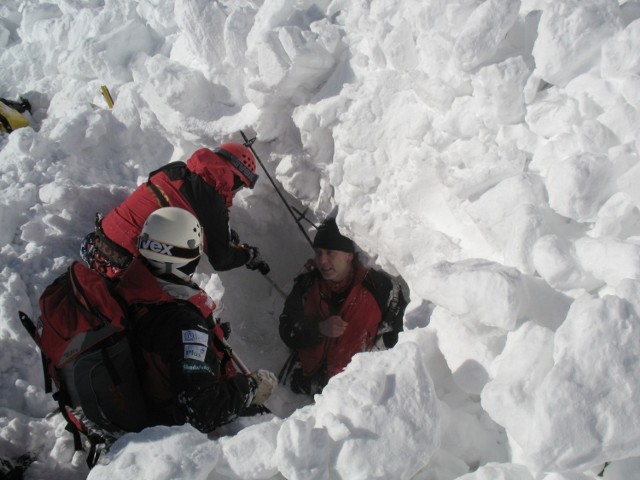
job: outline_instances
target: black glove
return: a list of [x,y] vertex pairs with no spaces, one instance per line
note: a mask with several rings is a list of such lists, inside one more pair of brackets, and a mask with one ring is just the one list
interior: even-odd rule
[[230,336],[231,332],[231,324],[228,322],[220,322],[219,325],[223,332],[223,336],[226,341]]
[[246,264],[246,267],[251,270],[258,270],[261,274],[265,275],[270,272],[270,268],[268,264],[263,260],[257,247],[245,246],[245,247],[249,253],[249,259]]

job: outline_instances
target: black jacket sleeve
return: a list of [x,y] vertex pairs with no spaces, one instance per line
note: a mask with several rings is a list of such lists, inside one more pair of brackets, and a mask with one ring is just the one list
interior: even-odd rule
[[306,300],[307,294],[314,280],[315,271],[298,276],[295,281],[292,290],[286,299],[283,311],[279,319],[279,330],[280,336],[283,341],[289,348],[296,349],[307,347],[317,344],[322,341],[324,337],[319,330],[318,324],[322,319],[319,315],[315,316],[308,316],[304,314],[304,307]]
[[232,245],[230,241],[229,213],[223,197],[200,177],[186,170],[181,192],[193,208],[202,225],[207,243],[207,249],[206,253],[210,263],[216,271],[226,271],[242,266],[249,260],[249,253],[245,249]]
[[397,343],[399,332],[403,331],[403,324],[404,312],[408,302],[405,296],[398,280],[389,276],[387,273],[371,269],[368,273],[362,285],[371,292],[376,300],[381,312],[381,321],[378,327],[377,338],[382,337],[385,347],[390,348]]
[[160,357],[162,363],[166,365],[171,389],[175,423],[188,422],[199,430],[206,433],[232,420],[246,407],[253,397],[256,386],[254,381],[245,375],[239,374],[229,379],[219,379],[219,361],[214,349],[209,346],[210,335],[205,320],[192,306],[181,303],[166,303],[152,309],[142,318],[137,320],[134,328],[135,338],[140,344],[141,348]]

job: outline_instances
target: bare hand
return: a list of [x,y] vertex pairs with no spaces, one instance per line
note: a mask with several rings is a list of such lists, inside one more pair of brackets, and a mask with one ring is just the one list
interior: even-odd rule
[[338,315],[334,315],[327,318],[326,320],[319,322],[319,329],[321,334],[327,337],[334,338],[339,337],[344,334],[345,331],[348,324]]

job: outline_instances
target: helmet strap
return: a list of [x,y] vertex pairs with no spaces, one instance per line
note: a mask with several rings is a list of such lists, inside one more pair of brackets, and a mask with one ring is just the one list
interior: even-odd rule
[[[199,263],[200,256],[184,265],[178,266],[176,264],[176,270],[180,271],[184,275],[188,276],[189,280],[193,274],[194,274]],[[179,274],[174,271],[173,274]]]

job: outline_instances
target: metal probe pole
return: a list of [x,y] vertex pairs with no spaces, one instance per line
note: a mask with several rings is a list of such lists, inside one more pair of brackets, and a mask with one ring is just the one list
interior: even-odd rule
[[240,133],[245,141],[245,145],[251,150],[254,155],[264,171],[267,177],[270,181],[278,195],[285,205],[287,209],[294,219],[296,223],[310,245],[313,247],[313,243],[307,233],[301,225],[288,203],[280,191],[259,157],[252,146],[255,141],[255,138],[249,140],[242,130]]

